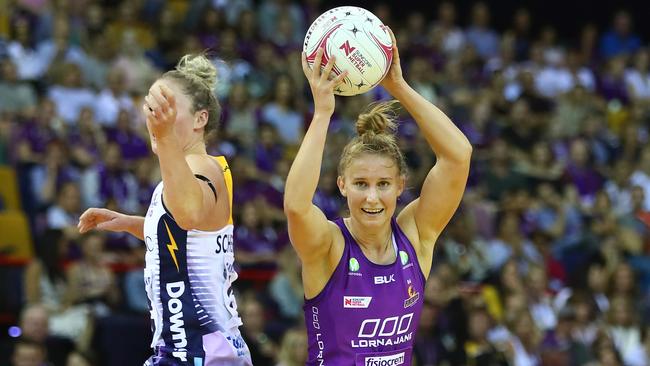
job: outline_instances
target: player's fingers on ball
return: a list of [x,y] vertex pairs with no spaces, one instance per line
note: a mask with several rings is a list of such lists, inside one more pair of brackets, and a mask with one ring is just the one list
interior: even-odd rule
[[340,84],[344,81],[348,74],[348,70],[344,71],[336,77],[331,81],[332,87],[334,87]]
[[329,60],[325,67],[321,76],[321,79],[324,80],[329,80],[330,76],[331,73],[335,63],[335,58],[333,55]]
[[392,42],[395,47],[396,43],[396,39],[394,34],[391,28],[387,26],[386,25],[386,29],[387,29],[392,41]]
[[309,71],[310,71],[306,57],[306,53],[304,51],[301,55],[301,63],[303,72],[307,78],[309,75]]
[[322,61],[322,57],[324,50],[321,46],[317,51],[313,66],[312,67],[312,73],[314,77],[318,78],[320,75],[320,68]]

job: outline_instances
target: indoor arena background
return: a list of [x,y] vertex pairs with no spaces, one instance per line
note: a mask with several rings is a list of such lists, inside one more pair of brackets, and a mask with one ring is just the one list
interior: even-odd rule
[[[133,214],[143,214],[160,177],[140,110],[142,98],[152,81],[186,53],[206,51],[219,70],[217,94],[224,109],[218,136],[209,146],[209,153],[226,155],[232,164],[235,192],[235,252],[240,274],[236,286],[243,333],[257,365],[303,365],[306,355],[299,262],[288,242],[282,207],[284,179],[311,114],[309,89],[299,63],[305,28],[324,10],[337,5],[363,5],[395,30],[407,81],[448,114],[475,146],[469,182],[461,207],[438,241],[414,351],[417,365],[650,365],[650,67],[648,2],[526,1],[362,2],[266,0],[122,0],[0,0],[0,365],[29,365],[14,355],[14,345],[21,341],[45,350],[50,365],[140,365],[149,356],[150,328],[142,271],[144,248],[138,240],[119,234],[79,235],[75,224],[86,207],[106,207]],[[341,149],[353,131],[354,118],[369,101],[388,99],[386,91],[377,88],[362,96],[338,99],[315,203],[332,219],[345,204],[336,187],[336,166]],[[400,144],[409,161],[409,186],[418,188],[435,159],[412,121],[403,116],[399,128]],[[401,207],[419,194],[411,188],[398,200]]]

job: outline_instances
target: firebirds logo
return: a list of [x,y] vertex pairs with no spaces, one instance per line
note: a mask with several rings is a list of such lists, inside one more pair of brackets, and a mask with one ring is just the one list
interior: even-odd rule
[[412,284],[410,284],[407,291],[409,296],[404,302],[404,308],[407,308],[412,306],[418,301],[419,297],[419,292],[415,291]]

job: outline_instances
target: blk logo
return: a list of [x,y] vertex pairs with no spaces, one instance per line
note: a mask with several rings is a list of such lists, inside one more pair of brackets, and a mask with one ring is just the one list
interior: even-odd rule
[[349,56],[350,53],[356,50],[356,48],[350,46],[349,41],[346,41],[338,48],[345,51],[346,56]]
[[390,276],[375,276],[374,279],[374,284],[387,284],[393,282],[395,282],[394,275],[395,274],[390,274]]

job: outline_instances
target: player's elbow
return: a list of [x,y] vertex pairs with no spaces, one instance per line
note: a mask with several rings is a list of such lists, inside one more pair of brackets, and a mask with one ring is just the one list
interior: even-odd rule
[[465,165],[469,166],[471,159],[473,148],[471,144],[465,138],[463,142],[454,149],[453,157],[450,157],[456,164],[461,165]]
[[287,216],[291,216],[304,215],[308,211],[311,206],[311,202],[303,202],[303,200],[293,199],[287,195],[285,195],[283,205],[284,212]]
[[461,147],[461,155],[463,156],[463,160],[467,162],[468,163],[470,162],[473,151],[473,147],[470,142],[466,140],[465,144]]

